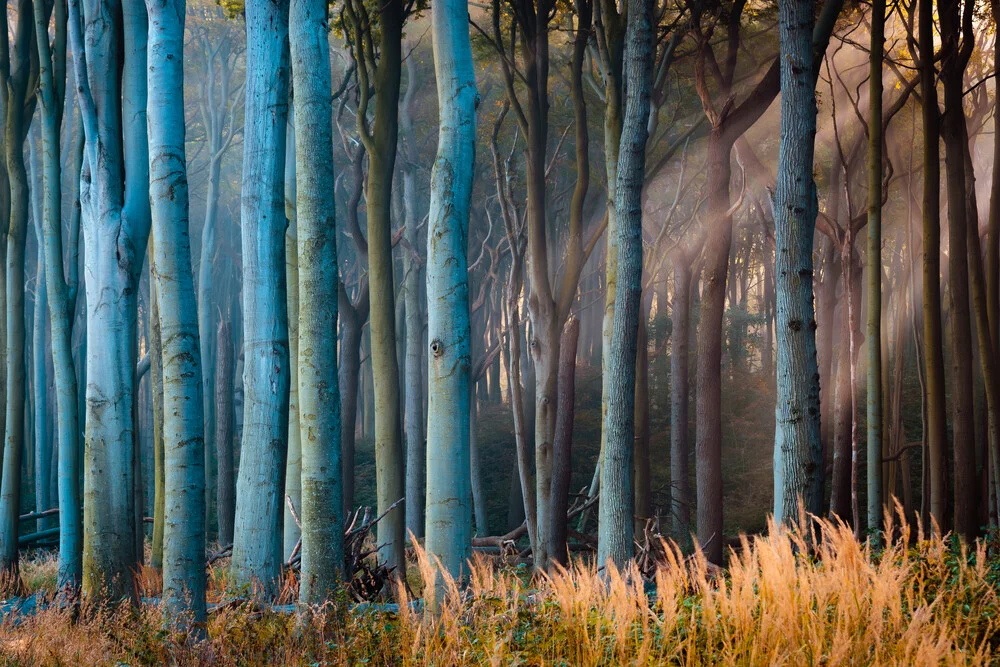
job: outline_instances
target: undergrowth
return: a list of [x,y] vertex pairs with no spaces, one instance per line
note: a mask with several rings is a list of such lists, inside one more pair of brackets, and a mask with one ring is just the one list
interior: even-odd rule
[[532,580],[519,570],[478,558],[472,563],[466,585],[442,578],[420,549],[414,565],[427,591],[437,592],[425,611],[411,606],[404,586],[398,586],[399,613],[351,608],[342,604],[315,610],[307,618],[260,609],[251,604],[223,605],[210,615],[205,641],[166,631],[162,611],[156,607],[101,609],[84,606],[77,617],[51,607],[31,616],[6,619],[0,627],[0,665],[323,665],[327,664],[432,665],[478,664],[505,665],[735,664],[744,665],[899,665],[992,664],[1000,654],[998,626],[1000,573],[993,538],[970,546],[895,524],[886,533],[895,537],[882,547],[858,543],[847,527],[816,520],[795,530],[772,531],[732,551],[726,571],[711,568],[700,555],[685,558],[672,545],[651,581],[634,570],[600,572],[584,561]]

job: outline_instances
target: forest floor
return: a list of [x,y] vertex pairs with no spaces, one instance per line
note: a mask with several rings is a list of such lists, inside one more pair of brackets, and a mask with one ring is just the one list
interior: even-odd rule
[[[249,603],[215,605],[207,625],[207,639],[199,640],[166,630],[161,608],[151,605],[113,610],[84,607],[77,617],[51,606],[24,616],[8,616],[0,625],[0,665],[324,665],[328,664],[433,665],[475,664],[516,665],[729,664],[751,665],[992,664],[1000,659],[1000,545],[995,536],[968,549],[956,541],[895,527],[896,540],[880,550],[857,543],[848,529],[816,522],[807,529],[759,537],[733,552],[725,571],[667,547],[656,572],[599,573],[581,560],[572,569],[534,578],[524,569],[478,558],[464,587],[445,582],[424,590],[440,590],[436,614],[413,609],[405,587],[397,591],[398,611],[338,604],[314,611],[309,621]],[[21,571],[25,586],[52,593],[56,564],[50,555],[26,562]],[[431,585],[435,573],[419,548],[412,564],[411,583]],[[224,561],[212,572],[210,602],[224,600]],[[139,577],[144,597],[157,595],[158,579],[148,569]],[[294,600],[296,583],[289,578],[282,602]]]

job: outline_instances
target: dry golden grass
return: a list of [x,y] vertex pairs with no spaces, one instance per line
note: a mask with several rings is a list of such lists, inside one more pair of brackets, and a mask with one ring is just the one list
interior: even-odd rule
[[[156,608],[110,611],[85,608],[77,620],[56,609],[0,625],[0,665],[257,665],[373,664],[608,665],[630,664],[843,665],[927,665],[990,664],[998,660],[999,566],[982,543],[968,550],[938,536],[910,535],[906,527],[889,530],[898,537],[876,554],[869,545],[859,545],[846,528],[818,521],[805,530],[772,532],[731,555],[729,569],[717,576],[699,556],[685,559],[672,547],[655,578],[655,594],[635,571],[599,573],[583,562],[531,582],[520,571],[498,569],[484,559],[473,562],[467,587],[440,577],[419,549],[416,566],[428,591],[437,590],[437,602],[427,614],[401,603],[399,613],[345,611],[345,605],[317,611],[308,621],[248,606],[228,607],[210,616],[207,640],[198,643],[163,630],[162,613]],[[403,587],[396,594],[407,603]]]

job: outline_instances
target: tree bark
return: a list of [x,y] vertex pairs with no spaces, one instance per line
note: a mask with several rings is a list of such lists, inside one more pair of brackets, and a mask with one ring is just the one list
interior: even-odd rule
[[977,532],[978,522],[976,517],[977,489],[975,466],[975,441],[969,279],[968,275],[965,152],[966,135],[963,102],[964,73],[972,49],[966,49],[967,42],[960,43],[959,2],[952,0],[938,3],[943,49],[941,77],[944,94],[945,111],[941,118],[941,135],[945,145],[946,185],[948,197],[949,287],[952,340],[953,383],[952,396],[952,417],[954,465],[953,526],[956,532],[971,540]]
[[671,413],[670,472],[673,539],[682,545],[690,539],[690,511],[691,501],[689,464],[690,450],[688,425],[689,415],[689,346],[692,274],[690,257],[682,250],[674,255],[674,282],[671,342]]
[[338,265],[337,260],[333,166],[330,157],[333,147],[331,122],[332,104],[326,0],[292,0],[290,24],[293,82],[296,98],[296,203],[298,246],[298,342],[299,427],[301,431],[301,477],[302,575],[299,600],[302,605],[317,605],[332,599],[342,575],[344,554],[343,537],[340,400],[337,372]]
[[[377,503],[380,515],[404,496],[404,461],[399,403],[399,371],[396,346],[394,281],[391,239],[391,190],[396,159],[402,54],[402,31],[407,13],[402,0],[389,0],[379,7],[378,45],[374,44],[375,37],[358,13],[363,9],[356,0],[352,0],[346,7],[349,19],[354,25],[353,48],[362,90],[358,116],[358,130],[368,154],[369,164],[366,183],[368,261],[370,294],[370,331],[375,440]],[[405,572],[405,507],[401,506],[387,514],[378,524],[378,541],[383,559],[401,574]],[[369,85],[374,85],[374,120],[370,129],[367,114]],[[369,49],[377,49],[380,56],[375,72],[369,72]],[[361,43],[368,43],[362,52]]]
[[635,393],[635,404],[634,469],[633,473],[634,487],[634,533],[641,536],[645,530],[646,522],[652,518],[652,475],[650,457],[650,418],[648,330],[652,296],[652,290],[648,288],[641,298],[637,338]]
[[883,85],[882,80],[886,0],[873,0],[872,7],[869,94],[869,150],[867,279],[868,295],[868,307],[866,337],[868,342],[867,393],[867,513],[868,532],[875,533],[877,539],[882,526],[882,468],[884,427],[883,423],[882,301],[882,271],[881,248],[882,243],[883,151],[882,108]]
[[[150,377],[151,396],[153,411],[153,445],[154,467],[153,533],[151,543],[151,566],[158,571],[162,571],[163,559],[163,540],[165,516],[164,424],[162,352],[162,340],[160,326],[158,302],[155,289],[150,289],[150,356],[151,360]],[[150,241],[149,255],[151,271],[154,260],[153,254],[155,241]]]
[[[287,435],[287,451],[284,472],[283,527],[283,559],[289,559],[301,538],[301,530],[292,513],[301,514],[302,448],[299,416],[297,371],[298,360],[299,283],[296,235],[291,227],[285,236],[286,283],[286,301],[288,317],[289,362],[289,389]],[[294,146],[289,142],[285,171],[294,170]],[[290,208],[286,205],[286,214],[291,224],[296,223],[294,203]],[[286,203],[289,195],[289,180],[286,179]],[[287,500],[291,501],[290,507]]]
[[284,249],[285,225],[282,173],[286,154],[285,133],[288,110],[288,0],[264,3],[249,3],[246,9],[247,57],[242,208],[244,373],[244,426],[238,480],[232,568],[236,585],[255,588],[266,599],[276,594],[282,560],[282,514],[284,506],[282,483],[286,452],[289,379],[289,358]]
[[815,78],[812,45],[814,3],[807,0],[782,0],[779,4],[779,29],[781,48],[781,137],[775,198],[777,365],[776,429],[774,448],[774,518],[776,523],[788,523],[796,519],[800,502],[810,514],[822,513],[823,479],[819,375],[816,347],[816,323],[813,305],[813,238],[818,207],[815,183],[812,176],[816,128]]
[[[34,473],[35,507],[38,512],[50,509],[52,504],[49,475],[53,454],[48,421],[48,394],[47,361],[49,354],[46,331],[48,315],[48,294],[44,260],[43,199],[45,195],[40,172],[37,142],[33,141],[29,144],[32,205],[32,220],[36,243],[35,299],[33,304],[32,349],[32,401],[34,444]],[[52,527],[53,519],[43,518],[36,523],[36,530],[40,531]]]
[[219,322],[215,349],[217,353],[215,423],[216,427],[215,442],[217,453],[218,470],[216,487],[217,499],[218,542],[222,546],[232,544],[235,512],[234,427],[234,407],[233,403],[234,381],[233,344],[231,326],[227,318]]
[[634,418],[637,333],[640,309],[643,254],[642,241],[642,188],[645,172],[645,155],[650,107],[654,35],[651,0],[629,0],[624,63],[627,93],[615,192],[615,209],[617,217],[618,263],[614,321],[608,368],[610,373],[607,436],[602,467],[602,499],[599,510],[598,563],[610,562],[620,569],[631,559],[634,552],[633,533],[633,500],[631,480],[635,426]]
[[[133,573],[139,552],[136,524],[134,418],[138,278],[150,229],[149,170],[146,112],[146,88],[147,13],[142,3],[126,3],[119,10],[113,2],[103,1],[84,17],[78,0],[72,0],[69,24],[74,57],[78,101],[84,121],[86,144],[80,196],[84,236],[87,298],[86,353],[86,402],[84,471],[83,592],[88,596],[109,601],[136,596]],[[120,12],[117,20],[96,20],[96,15],[113,17]],[[84,43],[91,47],[85,54]]]
[[[30,200],[28,179],[23,150],[35,104],[33,90],[37,73],[37,62],[31,57],[34,46],[33,11],[29,0],[20,0],[17,5],[18,22],[14,29],[14,42],[9,53],[7,38],[2,43],[4,64],[0,71],[0,86],[4,87],[0,108],[4,114],[4,154],[9,187],[9,218],[6,230],[5,327],[6,334],[4,439],[0,499],[0,571],[16,583],[18,572],[18,517],[20,513],[21,461],[25,446],[26,369],[25,284],[25,251]],[[6,15],[0,25],[6,36],[8,28]]]
[[146,0],[149,22],[149,147],[150,197],[154,243],[153,286],[157,293],[163,364],[164,444],[166,521],[163,539],[163,595],[166,608],[176,623],[189,627],[196,635],[204,634],[203,625],[206,618],[205,525],[205,447],[197,306],[190,251],[188,186],[186,169],[183,82],[185,0]]
[[569,554],[567,545],[569,497],[572,468],[572,448],[575,407],[575,381],[577,352],[581,321],[571,316],[565,327],[560,345],[560,358],[558,383],[559,389],[556,431],[553,450],[553,477],[551,489],[551,503],[553,518],[549,530],[549,552],[553,561],[564,567],[569,564]]
[[424,430],[423,385],[422,368],[424,364],[423,334],[424,324],[420,285],[421,267],[419,244],[415,164],[416,160],[412,113],[413,98],[418,85],[414,58],[406,58],[407,88],[400,111],[400,124],[403,138],[404,160],[402,165],[404,216],[404,238],[409,246],[403,254],[405,313],[406,322],[404,416],[404,426],[406,445],[406,528],[417,538],[424,537],[426,466],[426,454]]
[[939,112],[937,98],[937,76],[934,64],[934,13],[932,0],[919,0],[918,30],[923,122],[923,195],[922,218],[923,252],[923,298],[924,360],[926,376],[927,411],[927,458],[929,474],[930,517],[944,531],[948,530],[945,450],[948,446],[943,349],[940,272],[940,201]]
[[431,197],[428,236],[427,285],[429,357],[428,401],[426,539],[427,552],[438,558],[443,569],[454,577],[467,575],[466,562],[471,554],[469,425],[469,399],[474,400],[470,376],[471,341],[466,250],[475,158],[477,93],[469,37],[467,4],[458,0],[439,0],[432,8],[433,44],[439,107],[439,143],[431,179]]

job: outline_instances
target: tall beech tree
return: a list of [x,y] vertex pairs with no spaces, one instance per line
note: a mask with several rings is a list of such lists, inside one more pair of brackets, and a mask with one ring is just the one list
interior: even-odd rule
[[440,0],[432,5],[433,48],[439,107],[439,136],[437,154],[432,172],[428,241],[427,284],[429,358],[428,398],[426,540],[427,549],[453,577],[461,574],[471,553],[469,417],[471,351],[467,259],[467,239],[475,157],[477,93],[469,38],[467,4],[459,0]]
[[646,140],[648,136],[654,47],[653,0],[629,0],[624,62],[626,96],[615,191],[615,209],[617,217],[618,259],[613,329],[608,370],[611,376],[608,383],[610,403],[607,407],[607,437],[602,467],[602,489],[598,541],[598,562],[612,561],[620,569],[632,558],[634,550],[633,537],[632,450],[636,426],[634,417],[637,338],[641,307],[643,251],[642,242],[642,193],[645,171]]
[[867,228],[868,240],[867,255],[868,309],[866,335],[868,341],[867,396],[867,519],[869,532],[880,530],[882,521],[883,397],[882,324],[882,255],[883,155],[882,110],[883,88],[882,77],[886,5],[884,0],[874,0],[872,6],[869,93],[869,144],[868,221]]
[[268,598],[276,592],[282,564],[283,473],[286,453],[289,380],[289,349],[285,273],[285,227],[283,177],[286,152],[286,126],[288,114],[289,55],[288,50],[289,0],[250,3],[246,6],[247,55],[243,174],[241,200],[243,267],[244,412],[231,567],[238,585],[258,587],[259,594]]
[[5,327],[4,390],[5,406],[2,481],[0,492],[0,570],[6,576],[18,576],[18,517],[20,513],[21,461],[25,445],[26,368],[25,283],[25,251],[30,203],[29,188],[24,149],[36,103],[34,91],[38,75],[38,61],[34,43],[34,18],[31,0],[18,0],[13,44],[9,42],[6,12],[0,27],[4,34],[0,46],[0,109],[3,115],[5,168],[8,179],[9,205],[6,222],[3,228],[5,245]]
[[[60,512],[59,588],[73,590],[80,585],[82,549],[81,519],[78,392],[77,379],[73,363],[71,334],[76,286],[68,283],[64,270],[63,221],[61,201],[62,189],[62,164],[60,156],[60,130],[66,93],[67,6],[65,0],[58,0],[54,5],[54,38],[50,45],[48,34],[49,19],[41,2],[34,5],[35,35],[39,58],[39,84],[38,97],[41,116],[42,168],[44,186],[42,240],[50,322],[50,333],[56,397],[56,433],[58,445],[58,504]],[[74,266],[77,259],[72,253],[66,258]]]
[[[368,170],[365,185],[367,220],[371,355],[375,414],[374,434],[376,457],[377,504],[380,515],[405,496],[405,470],[399,402],[399,363],[396,347],[394,278],[393,273],[391,215],[391,196],[397,149],[402,53],[402,32],[407,17],[414,8],[416,0],[388,0],[377,7],[377,14],[370,11],[362,0],[347,0],[344,7],[351,50],[356,64],[360,97],[357,116],[357,131],[368,155]],[[380,551],[390,565],[404,569],[405,507],[400,505],[381,520],[378,527]],[[369,126],[368,113],[372,101],[374,118]]]
[[326,0],[291,0],[290,37],[295,110],[296,223],[298,270],[298,340],[297,369],[301,464],[302,575],[299,598],[302,604],[319,604],[332,598],[343,567],[340,398],[337,371],[337,338],[338,290],[333,165],[330,158],[333,149],[331,83]]
[[777,387],[774,456],[774,520],[779,523],[794,520],[801,500],[810,513],[821,514],[823,499],[819,377],[815,338],[816,324],[813,302],[813,239],[818,206],[815,183],[812,176],[816,129],[815,68],[812,45],[814,3],[810,0],[783,0],[779,5],[779,29],[781,49],[781,136],[774,206],[776,252]]
[[945,452],[948,446],[946,410],[941,289],[940,212],[940,113],[937,90],[937,73],[935,62],[933,0],[919,0],[918,21],[918,44],[922,102],[923,151],[922,242],[923,247],[922,266],[925,387],[927,407],[927,452],[929,515],[945,531],[950,524],[947,512]]
[[[112,0],[99,0],[82,8],[80,0],[70,1],[69,27],[79,108],[83,119],[86,143],[80,195],[87,281],[86,408],[84,457],[83,592],[93,597],[113,599],[135,596],[133,567],[141,555],[136,529],[134,420],[138,278],[150,230],[149,171],[146,112],[147,15],[143,3],[118,4]],[[95,20],[100,15],[114,20]]]
[[400,109],[401,148],[402,152],[401,171],[403,191],[404,223],[404,238],[408,247],[403,254],[405,317],[406,340],[405,345],[404,427],[406,444],[406,528],[417,538],[423,537],[425,520],[426,450],[425,444],[423,399],[424,325],[420,280],[423,263],[419,246],[416,182],[418,153],[413,125],[414,101],[419,83],[415,58],[406,58],[407,86]]
[[965,152],[968,139],[963,101],[965,71],[975,46],[973,27],[973,3],[956,0],[941,0],[937,6],[943,39],[940,76],[944,98],[944,111],[941,116],[941,135],[945,148],[946,179],[945,184],[948,200],[948,232],[949,252],[948,277],[953,376],[952,405],[953,462],[953,529],[971,540],[977,530],[978,522],[973,509],[977,501],[973,383],[969,278]]
[[[528,522],[537,524],[536,538],[532,545],[535,569],[545,569],[548,564],[549,522],[564,519],[553,517],[550,508],[552,472],[558,390],[558,365],[560,337],[575,300],[583,268],[606,226],[604,222],[591,231],[585,242],[583,206],[589,187],[589,139],[582,73],[593,16],[593,3],[589,0],[573,3],[576,15],[570,75],[574,114],[576,172],[567,232],[560,246],[566,249],[561,274],[553,275],[547,218],[546,185],[549,121],[549,100],[550,36],[554,29],[555,3],[551,0],[503,0],[511,9],[510,25],[506,27],[500,0],[494,0],[491,7],[492,29],[490,40],[500,59],[508,104],[525,142],[526,230],[526,275],[530,288],[526,301],[531,327],[529,346],[535,374],[535,417],[534,422],[535,462],[535,515]],[[530,474],[522,474],[522,486]]]
[[146,0],[149,23],[148,87],[149,167],[153,246],[152,279],[157,296],[160,331],[162,342],[164,467],[166,520],[163,539],[163,595],[169,611],[179,622],[192,621],[197,628],[206,618],[204,433],[198,317],[190,250],[188,189],[185,147],[185,123],[183,83],[185,0]]

